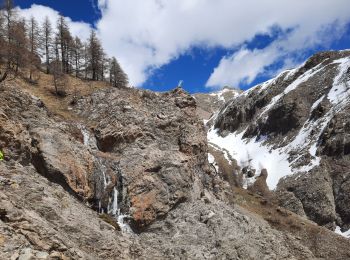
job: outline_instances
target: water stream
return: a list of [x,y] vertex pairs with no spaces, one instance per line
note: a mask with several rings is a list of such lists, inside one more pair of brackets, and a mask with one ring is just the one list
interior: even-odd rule
[[109,214],[113,215],[116,219],[122,231],[125,232],[129,233],[133,233],[132,230],[128,224],[125,220],[126,218],[130,217],[130,216],[123,214],[121,214],[119,205],[118,204],[118,192],[117,188],[114,187],[113,192],[113,198],[111,202],[111,206],[108,206],[109,210],[108,214]]
[[[128,224],[125,219],[130,216],[121,213],[120,207],[118,201],[118,188],[114,186],[112,195],[109,197],[108,202],[107,211],[106,213],[112,215],[116,220],[122,231],[128,233],[134,233]],[[86,128],[86,127],[82,125],[78,125],[79,130],[80,129],[83,136],[83,144],[88,147],[89,150],[94,151],[98,151],[97,142],[95,136],[90,133]],[[104,164],[101,158],[95,156],[98,168],[99,168],[102,175],[103,183],[103,190],[105,191],[108,186],[111,182],[110,177],[106,173],[108,168]],[[98,201],[98,212],[102,214],[105,213],[103,207],[101,205],[101,201]]]

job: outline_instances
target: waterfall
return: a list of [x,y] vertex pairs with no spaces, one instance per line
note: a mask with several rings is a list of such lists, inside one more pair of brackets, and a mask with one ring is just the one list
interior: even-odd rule
[[[121,214],[119,205],[118,204],[118,188],[114,186],[112,195],[108,198],[107,212],[105,213],[112,215],[115,219],[120,227],[122,232],[132,234],[133,232],[129,225],[125,220],[129,215]],[[98,148],[96,139],[87,129],[84,125],[79,124],[78,126],[83,136],[83,144],[88,147],[89,151],[98,151]],[[111,182],[110,178],[106,173],[107,169],[100,157],[95,156],[98,167],[101,171],[103,180],[103,191],[106,191],[107,187]],[[98,204],[98,212],[103,214],[104,210],[101,205],[101,201],[99,199]]]
[[111,214],[115,216],[116,216],[118,212],[118,216],[119,215],[118,206],[118,191],[114,186],[113,193],[113,199],[111,210]]
[[108,204],[108,213],[112,215],[116,220],[122,232],[124,232],[132,234],[133,232],[127,222],[126,224],[125,218],[129,217],[128,215],[122,214],[121,215],[120,209],[118,206],[118,191],[116,187],[114,187],[113,191],[112,198],[110,201],[110,207]]

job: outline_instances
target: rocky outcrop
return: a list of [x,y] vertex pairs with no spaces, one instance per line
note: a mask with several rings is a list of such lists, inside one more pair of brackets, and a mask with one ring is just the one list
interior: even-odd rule
[[[80,128],[80,123],[65,122],[58,118],[52,117],[46,109],[41,104],[37,98],[29,96],[21,91],[18,86],[14,85],[5,87],[2,91],[1,102],[5,105],[0,108],[1,122],[0,145],[4,152],[6,160],[13,160],[17,161],[23,165],[33,165],[38,172],[53,182],[59,184],[67,191],[85,201],[92,202],[97,209],[99,201],[105,202],[101,206],[107,208],[108,200],[113,188],[117,182],[117,178],[115,168],[117,167],[113,161],[107,159],[103,159],[103,155],[93,150],[88,146],[84,144],[84,137]],[[105,180],[102,179],[101,168],[104,168],[105,174],[109,181],[109,189],[104,185]],[[100,162],[104,162],[102,166]]]
[[[206,137],[203,124],[195,116],[196,108],[194,99],[178,87],[173,92],[163,93],[154,93],[147,91],[125,89],[94,93],[91,98],[80,100],[76,108],[77,113],[88,120],[91,125],[98,122],[94,127],[98,146],[101,151],[109,153],[118,158],[118,163],[121,170],[125,192],[122,210],[130,213],[132,222],[135,229],[142,230],[157,219],[165,217],[167,213],[179,204],[189,199],[195,178],[203,178],[203,183],[211,175],[206,155],[207,151]],[[110,104],[102,107],[101,104]]]

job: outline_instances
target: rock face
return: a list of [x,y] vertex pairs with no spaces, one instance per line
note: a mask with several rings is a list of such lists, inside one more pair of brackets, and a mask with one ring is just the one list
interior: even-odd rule
[[[350,206],[348,197],[350,170],[350,128],[349,115],[350,105],[350,51],[321,52],[310,58],[307,62],[297,69],[286,71],[275,78],[251,89],[234,98],[211,119],[213,126],[209,131],[209,141],[226,149],[243,169],[247,164],[259,171],[266,167],[268,174],[267,183],[271,189],[275,189],[281,205],[324,226],[334,229],[339,226],[346,230],[350,228]],[[257,177],[244,176],[249,187]],[[231,146],[225,146],[230,139]]]
[[130,214],[133,226],[136,230],[141,230],[157,219],[162,218],[171,210],[180,203],[189,200],[195,178],[202,178],[201,182],[206,183],[206,178],[210,178],[210,171],[206,156],[207,152],[206,136],[204,126],[195,116],[196,110],[195,100],[181,89],[178,88],[171,92],[161,94],[144,91],[126,89],[117,91],[97,92],[90,97],[79,101],[76,110],[78,114],[87,120],[89,125],[95,129],[97,144],[100,150],[118,158],[118,162],[121,172],[121,182],[119,193],[124,195],[121,202],[123,212]]
[[205,120],[209,120],[211,116],[221,108],[226,102],[235,97],[239,95],[242,91],[238,89],[228,87],[224,87],[223,89],[219,91],[206,94],[202,93],[198,93],[193,95],[196,101],[197,105],[197,114],[201,119]]
[[[291,213],[283,213],[270,205],[267,218],[239,206],[234,206],[232,190],[227,181],[216,174],[209,162],[205,127],[196,115],[196,101],[181,89],[160,93],[134,89],[103,89],[82,98],[71,109],[69,119],[55,116],[39,98],[29,95],[30,89],[25,89],[13,82],[7,82],[0,90],[0,149],[5,153],[5,160],[0,162],[0,259],[216,259],[330,259],[345,259],[349,257],[350,241]],[[286,230],[280,223],[286,223],[294,229]],[[323,242],[332,240],[333,244],[325,247]],[[256,185],[261,191],[265,190],[263,185]],[[273,219],[276,211],[279,219]],[[227,164],[219,167],[230,168]]]

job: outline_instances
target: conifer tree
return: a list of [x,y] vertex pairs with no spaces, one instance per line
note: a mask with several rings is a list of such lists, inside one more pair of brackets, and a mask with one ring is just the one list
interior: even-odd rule
[[46,73],[49,74],[50,72],[50,62],[52,58],[51,56],[52,42],[52,26],[50,21],[48,17],[46,16],[42,26],[41,37],[41,48],[44,54],[45,58]]
[[110,62],[110,82],[113,87],[127,87],[128,83],[128,78],[126,74],[122,69],[120,65],[115,57],[112,57],[111,61]]

